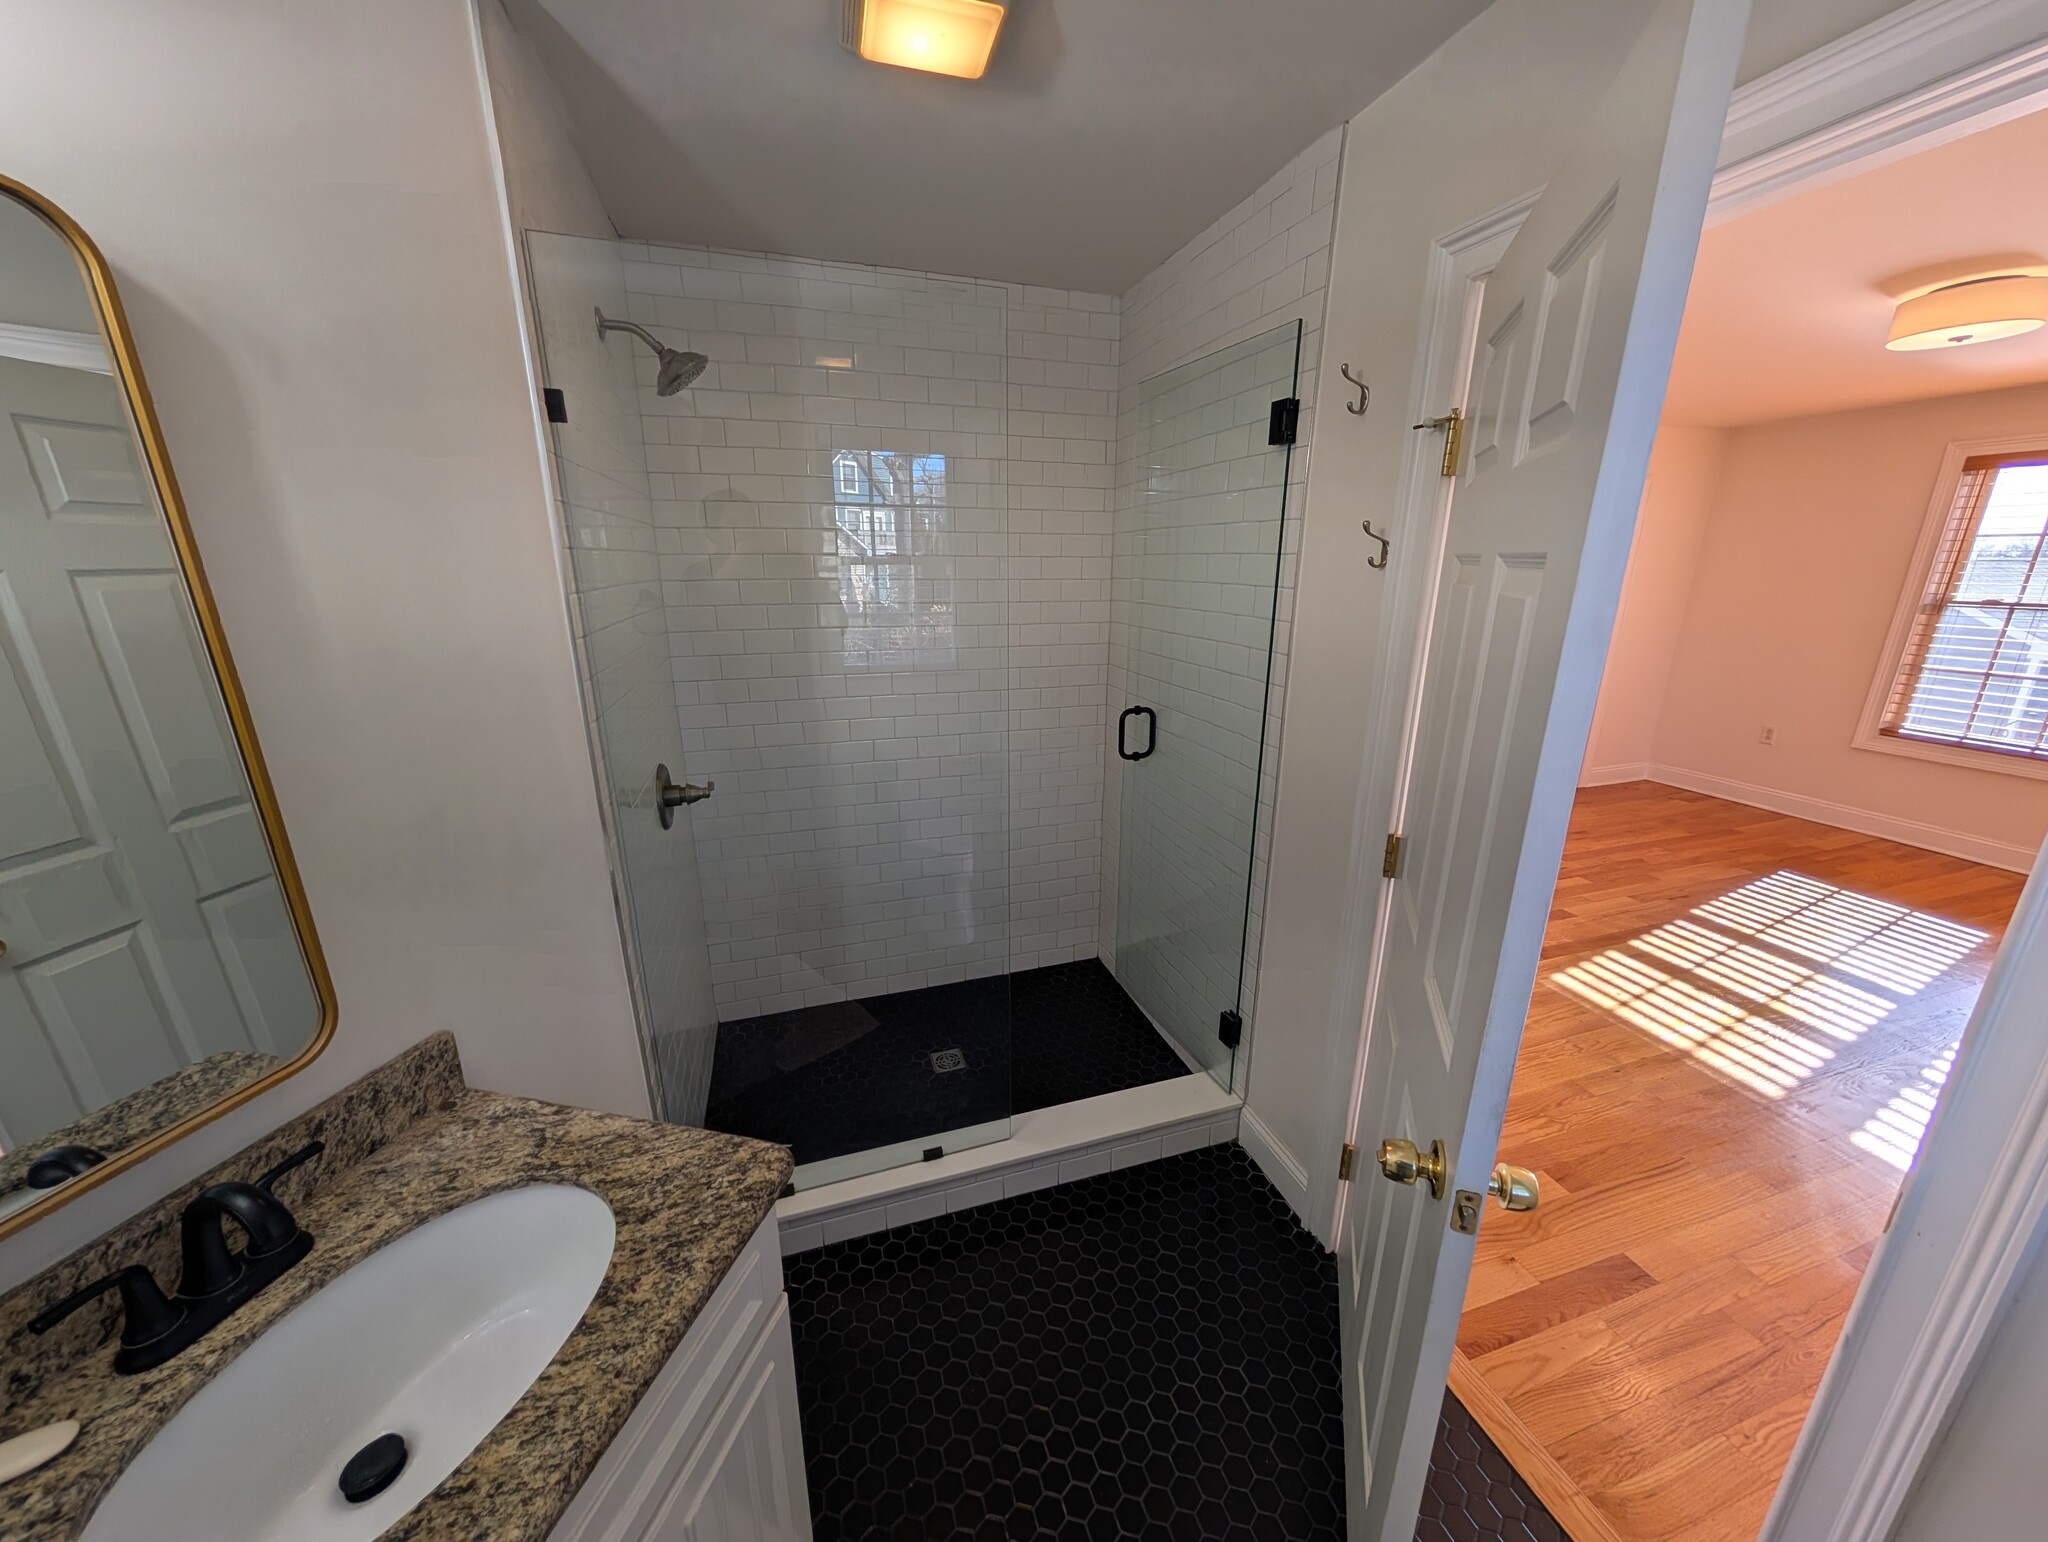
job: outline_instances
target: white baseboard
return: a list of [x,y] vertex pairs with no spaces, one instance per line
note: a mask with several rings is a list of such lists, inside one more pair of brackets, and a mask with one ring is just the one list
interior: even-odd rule
[[1238,1139],[1240,1104],[1205,1072],[1014,1116],[1009,1139],[950,1153],[929,1163],[913,1163],[799,1191],[778,1201],[776,1212],[783,1254],[789,1255],[1049,1187]]
[[1650,779],[1653,768],[1648,762],[1633,762],[1597,767],[1582,768],[1579,780],[1580,787],[1603,786]]
[[1302,1226],[1315,1232],[1309,1220],[1309,1178],[1304,1166],[1254,1113],[1248,1106],[1240,1112],[1238,1138],[1248,1154],[1285,1198]]
[[2022,873],[2030,872],[2036,856],[2034,849],[1844,804],[1663,764],[1647,767],[1647,779],[1710,796]]

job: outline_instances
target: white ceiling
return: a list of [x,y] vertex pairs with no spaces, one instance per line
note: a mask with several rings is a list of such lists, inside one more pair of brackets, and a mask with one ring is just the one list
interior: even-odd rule
[[1709,229],[1702,240],[1664,415],[1677,424],[1728,426],[2048,381],[2048,327],[2020,337],[1952,349],[1891,353],[1883,347],[1897,297],[1909,290],[1980,273],[2048,263],[2048,200],[2041,193],[2048,161],[2048,113],[2036,113],[1800,194]]
[[533,44],[568,103],[580,152],[621,235],[836,259],[1120,294],[1328,129],[1354,114],[1483,9],[1487,0],[1015,0],[988,75],[974,83],[868,64],[838,46],[840,0],[506,0],[513,22]]

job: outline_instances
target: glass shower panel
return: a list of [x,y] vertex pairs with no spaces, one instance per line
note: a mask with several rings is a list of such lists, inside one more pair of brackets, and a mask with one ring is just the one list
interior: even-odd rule
[[[1008,937],[1008,658],[1004,514],[1006,295],[1002,287],[824,263],[622,243],[623,293],[598,309],[649,334],[613,331],[607,346],[634,370],[658,574],[659,620],[641,633],[661,653],[678,736],[672,775],[716,790],[675,813],[676,840],[693,850],[716,1030],[698,1123],[793,1146],[800,1188],[1009,1136],[1012,1093]],[[617,570],[623,554],[576,551],[577,594],[589,608],[585,568]],[[663,395],[682,369],[657,359],[656,347],[703,355],[702,372]],[[615,707],[599,683],[601,738],[611,744]],[[636,912],[648,886],[632,877]]]
[[717,1018],[697,855],[681,809],[662,814],[659,771],[685,784],[694,778],[680,730],[662,587],[661,559],[643,424],[639,367],[627,337],[600,335],[595,314],[624,315],[628,306],[625,263],[617,241],[529,232],[526,254],[545,381],[568,407],[566,419],[552,425],[551,442],[582,677],[618,877],[618,901],[654,1107],[659,1117],[675,1123],[702,1124],[710,1088]]
[[1115,795],[1115,973],[1124,988],[1180,1050],[1230,1089],[1248,1048],[1237,1025],[1243,977],[1289,448],[1268,443],[1274,403],[1294,398],[1301,327],[1290,323],[1146,381],[1128,396],[1119,419],[1121,477],[1113,548],[1112,655],[1120,769]]

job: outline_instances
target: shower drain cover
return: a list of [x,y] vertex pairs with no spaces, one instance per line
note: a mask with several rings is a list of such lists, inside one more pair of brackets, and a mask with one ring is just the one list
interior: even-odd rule
[[961,1071],[966,1069],[967,1064],[964,1052],[958,1048],[948,1048],[931,1053],[929,1057],[932,1071],[937,1074]]

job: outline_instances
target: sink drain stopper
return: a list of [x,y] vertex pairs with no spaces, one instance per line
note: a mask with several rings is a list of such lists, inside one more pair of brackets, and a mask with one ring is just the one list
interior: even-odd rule
[[410,1454],[405,1439],[397,1433],[386,1433],[366,1444],[343,1466],[338,1485],[343,1498],[350,1504],[362,1504],[384,1492],[402,1472]]

